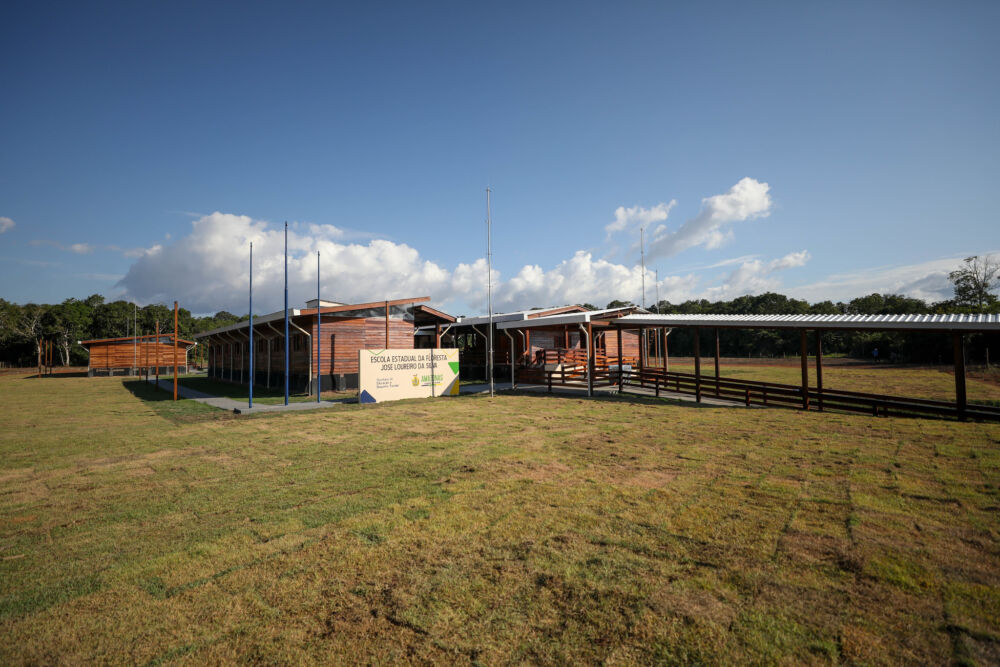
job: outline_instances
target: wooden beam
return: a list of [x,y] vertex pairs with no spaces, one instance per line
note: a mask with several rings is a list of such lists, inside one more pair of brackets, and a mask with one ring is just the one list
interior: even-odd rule
[[389,321],[390,317],[389,313],[390,305],[388,299],[385,302],[385,348],[389,350]]
[[816,330],[815,334],[816,338],[815,343],[816,365],[816,379],[818,398],[818,407],[819,411],[823,411],[823,387],[822,364],[822,330]]
[[702,390],[701,383],[700,345],[700,329],[696,326],[693,330],[694,338],[695,373],[695,384],[696,402],[700,403]]
[[593,377],[596,369],[594,357],[594,353],[596,346],[593,337],[593,332],[592,325],[588,321],[587,326],[588,349],[587,351],[588,357],[587,361],[588,367],[588,395],[593,397]]
[[666,328],[661,326],[659,329],[659,333],[661,341],[661,347],[662,353],[661,364],[665,373],[668,369],[667,358],[667,341]]
[[[645,359],[646,355],[645,344],[645,328],[640,326],[638,331],[639,347],[639,354],[638,361],[639,371],[642,372],[645,367]],[[640,385],[642,381],[640,377]]]
[[441,346],[441,332],[440,323],[436,321],[435,326],[435,349],[439,349]]
[[801,374],[802,409],[809,410],[808,383],[808,366],[807,331],[804,329],[800,329]]
[[669,337],[665,326],[663,330],[664,370],[665,372],[669,372],[669,362],[668,341]]
[[177,361],[178,345],[177,340],[179,335],[178,328],[178,304],[176,300],[174,303],[174,330],[173,353],[174,378],[173,389],[173,400],[176,401],[178,392],[178,379],[177,375],[178,371],[178,359]]
[[718,397],[720,393],[719,382],[720,384],[720,342],[719,329],[715,327],[715,348],[714,359],[715,381],[715,393]]
[[953,332],[953,347],[954,367],[956,391],[956,402],[958,418],[963,421],[966,419],[967,400],[966,387],[966,379],[964,337],[961,332]]
[[624,375],[623,370],[623,361],[622,363],[623,350],[622,335],[623,331],[620,326],[616,328],[617,332],[617,342],[618,364],[618,383],[619,393],[622,393],[623,389],[623,379]]

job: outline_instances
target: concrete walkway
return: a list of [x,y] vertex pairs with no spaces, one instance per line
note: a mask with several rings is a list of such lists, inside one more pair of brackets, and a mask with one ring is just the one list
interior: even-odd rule
[[[253,408],[248,408],[248,401],[210,395],[178,384],[178,396],[238,414],[256,414],[262,412],[295,411],[335,407],[347,402],[349,399],[329,400],[318,402],[314,401],[290,402],[287,406],[282,403],[272,405],[256,403]],[[169,392],[173,392],[173,381],[160,379],[159,388]]]
[[[297,411],[336,407],[345,403],[355,403],[356,399],[339,399],[335,400],[290,402],[287,406],[282,403],[276,404],[255,404],[253,408],[248,408],[248,401],[210,395],[178,384],[178,396],[238,414],[254,414],[266,412]],[[587,398],[587,389],[584,387],[553,386],[551,394]],[[741,402],[719,399],[703,394],[701,404],[722,407],[745,407]],[[460,394],[467,395],[485,394],[489,392],[489,384],[461,384]],[[696,403],[694,395],[672,392],[661,389],[660,398],[692,403]],[[549,393],[547,385],[517,384],[516,391],[544,394]],[[627,386],[625,396],[632,395],[653,397],[655,393],[654,389],[635,386]],[[594,397],[618,396],[617,386],[594,387]],[[158,385],[163,391],[173,392],[173,379],[161,379]],[[495,392],[505,392],[511,389],[511,382],[494,382]]]

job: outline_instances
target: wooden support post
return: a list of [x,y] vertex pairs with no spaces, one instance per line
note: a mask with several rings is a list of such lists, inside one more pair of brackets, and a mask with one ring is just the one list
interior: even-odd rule
[[700,403],[702,390],[701,383],[700,345],[700,329],[696,326],[693,330],[694,332],[694,345],[695,367],[695,388],[696,402]]
[[953,332],[953,345],[954,367],[956,391],[956,405],[958,418],[963,421],[966,419],[967,400],[964,337],[961,332]]
[[715,381],[715,394],[718,398],[720,394],[720,389],[719,385],[720,379],[720,342],[719,329],[715,327],[715,354],[714,359]]
[[174,330],[173,353],[174,378],[173,387],[173,400],[176,401],[178,392],[178,357],[178,304],[176,300],[174,303]]
[[570,345],[569,340],[569,329],[568,325],[564,325],[564,346],[563,344],[564,349],[569,349]]
[[587,322],[587,338],[588,348],[587,353],[588,383],[588,396],[593,396],[593,388],[594,384],[593,380],[596,367],[594,356],[594,352],[596,348],[593,337],[592,322]]
[[620,326],[616,327],[617,337],[618,369],[618,383],[619,393],[622,393],[624,382],[623,345],[622,338],[623,330]]
[[662,365],[664,373],[668,372],[669,369],[667,359],[668,352],[667,343],[667,335],[665,327],[660,327],[660,334],[662,343],[661,347],[663,355],[662,358]]
[[387,299],[385,302],[385,348],[389,350],[390,344],[389,346],[390,310],[389,302]]
[[823,387],[822,364],[822,331],[817,329],[815,333],[816,338],[815,343],[816,365],[817,402],[819,411],[823,411]]
[[640,383],[641,385],[642,374],[645,369],[645,358],[646,354],[645,347],[645,327],[640,327],[638,331],[639,347],[638,368],[639,366]]
[[439,349],[441,346],[441,336],[440,323],[436,321],[435,326],[435,349]]
[[144,360],[145,378],[147,385],[149,378],[149,351],[148,340],[144,346]]
[[801,381],[802,407],[805,411],[809,409],[808,384],[808,364],[807,357],[808,353],[807,344],[807,331],[803,328],[800,332],[801,373]]

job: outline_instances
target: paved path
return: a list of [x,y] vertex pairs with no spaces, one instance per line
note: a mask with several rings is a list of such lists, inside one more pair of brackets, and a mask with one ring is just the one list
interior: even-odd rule
[[[287,406],[282,403],[276,404],[256,404],[253,408],[249,408],[246,400],[240,400],[210,395],[178,384],[178,394],[182,397],[238,414],[255,414],[263,412],[297,411],[336,407],[344,403],[354,403],[355,399],[339,399],[335,400],[291,402]],[[565,396],[586,397],[588,392],[585,387],[554,386],[551,393]],[[703,394],[701,404],[726,407],[744,407],[741,402],[717,399]],[[463,384],[460,388],[460,394],[483,394],[489,392],[489,384]],[[688,394],[671,392],[661,389],[660,397],[685,402],[695,403],[695,396]],[[534,393],[549,393],[547,385],[517,384],[517,390]],[[619,395],[616,386],[594,387],[594,397]],[[629,386],[626,395],[655,396],[654,389]],[[496,392],[510,391],[511,382],[495,382],[494,387]],[[165,391],[172,392],[173,384],[171,379],[161,379],[158,386]]]
[[[179,384],[178,389],[179,396],[238,414],[256,414],[262,412],[295,411],[335,407],[345,403],[346,399],[319,401],[290,402],[287,406],[282,403],[273,405],[256,403],[253,408],[248,408],[248,401],[210,395],[191,389]],[[173,381],[160,379],[160,388],[169,392],[173,391]]]

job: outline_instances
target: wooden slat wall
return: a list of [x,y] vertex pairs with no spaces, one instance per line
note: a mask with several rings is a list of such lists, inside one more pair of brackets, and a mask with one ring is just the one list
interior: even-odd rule
[[[173,365],[173,345],[169,344],[141,341],[135,346],[131,341],[117,341],[113,342],[90,344],[90,359],[89,368],[97,370],[119,368],[146,367],[146,348],[148,348],[149,359],[148,363],[150,367],[155,365],[156,348],[158,347],[160,356],[160,366]],[[178,365],[187,365],[186,345],[178,345]]]
[[[328,318],[324,317],[322,331],[323,339],[321,348],[322,370],[325,375],[358,373],[358,351],[362,349],[385,349],[385,318]],[[412,349],[414,344],[414,327],[412,322],[390,319],[390,348]],[[296,351],[293,345],[290,357],[290,366],[292,374],[308,374],[311,355],[315,365],[316,359],[309,338],[298,334],[303,338],[300,350]],[[225,369],[227,378],[230,365],[230,353],[229,342],[218,341],[209,360]],[[233,356],[234,380],[238,376],[241,366],[247,373],[249,369],[249,355],[240,351],[245,349],[246,341],[233,344]],[[277,348],[271,350],[271,371],[276,374],[284,369],[283,337],[279,336],[277,340]],[[254,363],[258,372],[266,372],[268,353],[266,347],[256,352]],[[296,323],[315,337],[317,333],[315,317],[296,318]],[[273,334],[268,344],[274,345]],[[290,330],[292,338],[298,332]],[[255,334],[255,348],[258,338]]]
[[[638,357],[640,348],[638,332],[634,330],[624,330],[622,338],[622,354],[626,356]],[[617,346],[618,334],[616,329],[608,328],[605,335],[605,351],[607,355],[617,356]]]

